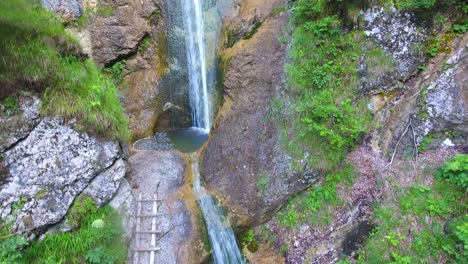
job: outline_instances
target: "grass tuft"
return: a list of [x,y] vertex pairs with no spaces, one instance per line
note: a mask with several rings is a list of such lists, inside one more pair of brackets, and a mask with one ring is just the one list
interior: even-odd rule
[[87,59],[81,54],[77,41],[65,33],[64,28],[57,17],[31,0],[6,0],[0,2],[0,10],[9,10],[0,14],[0,85],[7,88],[0,91],[0,100],[16,94],[21,90],[29,90],[43,94],[42,115],[55,115],[68,119],[76,119],[76,128],[107,139],[118,140],[126,140],[128,136],[128,124],[122,107],[119,101],[116,87],[114,83],[103,75],[91,59]]

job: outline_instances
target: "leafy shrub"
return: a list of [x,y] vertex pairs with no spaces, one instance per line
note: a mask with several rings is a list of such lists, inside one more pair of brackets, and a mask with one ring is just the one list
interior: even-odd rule
[[17,263],[22,257],[22,255],[20,251],[21,248],[28,245],[28,243],[24,237],[20,236],[13,236],[5,238],[0,238],[0,263],[3,264]]
[[[113,208],[106,206],[99,209],[86,198],[75,203],[66,218],[68,220],[75,216],[78,220],[77,226],[80,228],[70,232],[46,235],[43,241],[37,241],[33,243],[24,252],[23,259],[25,263],[42,263],[48,261],[54,263],[84,263],[85,260],[91,263],[124,263],[127,255],[125,242],[122,236],[123,232],[119,215]],[[97,220],[100,225],[95,225]]]
[[[355,142],[366,129],[368,115],[362,105],[357,105],[351,101],[353,82],[357,79],[355,67],[359,51],[356,44],[353,34],[343,34],[339,28],[339,21],[334,17],[326,17],[315,21],[306,22],[295,30],[293,47],[290,55],[293,63],[286,66],[289,82],[298,89],[299,96],[296,100],[294,108],[299,115],[301,121],[296,129],[300,130],[305,144],[310,144],[314,150],[323,150],[323,153],[317,155],[330,166],[334,163],[340,161]],[[323,163],[312,161],[312,166]]]
[[448,181],[461,187],[466,189],[468,186],[468,155],[464,154],[457,154],[453,159],[448,161],[437,171],[436,176],[440,178],[446,179]]

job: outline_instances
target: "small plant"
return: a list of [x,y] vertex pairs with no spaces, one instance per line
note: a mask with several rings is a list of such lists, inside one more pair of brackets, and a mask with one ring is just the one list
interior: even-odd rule
[[116,6],[108,5],[109,6],[104,6],[97,8],[96,13],[98,15],[105,17],[109,17],[113,16],[117,8]]
[[112,253],[107,251],[102,247],[97,247],[87,252],[85,257],[87,262],[93,264],[112,264],[116,263],[117,259]]
[[440,16],[437,18],[437,22],[441,24],[443,24],[447,22],[449,20],[444,16]]
[[465,24],[454,24],[453,26],[453,30],[455,33],[459,33],[460,34],[464,33],[468,31],[468,23],[463,23]]
[[426,67],[422,65],[420,65],[419,67],[418,65],[418,70],[422,72],[426,70]]
[[423,152],[428,149],[434,139],[434,137],[433,136],[429,134],[422,138],[421,142],[418,145],[418,150],[419,152]]
[[282,243],[280,247],[280,253],[285,254],[287,252],[288,248],[288,244],[286,243]]
[[97,219],[93,221],[91,225],[92,227],[97,229],[101,229],[105,227],[105,223],[103,219]]
[[113,81],[115,85],[119,85],[123,80],[123,73],[126,62],[127,61],[124,60],[117,62],[113,65],[110,67],[104,69],[104,73],[108,76],[109,76],[112,81]]
[[140,41],[139,47],[139,51],[142,53],[143,53],[151,46],[152,42],[152,38],[149,36],[145,37]]
[[6,109],[10,110],[14,110],[18,109],[18,102],[16,98],[12,96],[10,96],[6,98],[3,103]]
[[251,39],[256,32],[257,32],[260,27],[261,27],[262,23],[261,21],[256,21],[253,26],[253,27],[249,32],[244,35],[243,39],[246,40]]
[[20,250],[23,247],[28,245],[28,243],[24,237],[20,236],[12,236],[10,237],[4,238],[0,238],[0,263],[4,264],[13,263],[18,263],[18,262],[23,256]]
[[290,228],[294,227],[297,224],[298,220],[298,216],[294,209],[290,206],[289,210],[285,212],[281,212],[278,214],[279,218],[279,222],[283,227]]
[[465,189],[468,187],[468,155],[464,154],[457,154],[454,158],[448,161],[437,171],[436,175],[438,178],[442,178]]
[[245,232],[244,233],[242,237],[242,243],[245,245],[247,245],[256,241],[255,238],[254,233],[252,229],[250,229]]
[[279,7],[274,7],[272,12],[273,14],[277,14],[285,12],[287,10],[286,6],[277,6]]
[[262,196],[264,196],[266,191],[268,190],[270,182],[269,183],[269,179],[266,175],[262,175],[258,180],[256,185]]
[[22,197],[19,198],[17,203],[13,203],[11,206],[12,214],[16,214],[19,210],[23,209],[26,202],[27,202],[27,198],[22,196]]

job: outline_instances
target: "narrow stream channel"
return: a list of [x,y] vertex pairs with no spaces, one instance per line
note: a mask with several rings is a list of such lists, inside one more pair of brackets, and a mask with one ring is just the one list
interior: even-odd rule
[[244,259],[239,250],[234,233],[228,221],[224,215],[222,208],[220,208],[214,199],[206,191],[202,184],[200,174],[199,175],[198,153],[193,153],[192,167],[193,177],[193,190],[194,194],[197,199],[207,226],[207,229],[212,250],[214,263],[221,264],[232,264],[245,263]]

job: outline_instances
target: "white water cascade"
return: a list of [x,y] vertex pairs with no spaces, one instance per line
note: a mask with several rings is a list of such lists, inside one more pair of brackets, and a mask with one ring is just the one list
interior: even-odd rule
[[197,198],[205,220],[213,254],[214,263],[219,264],[241,264],[245,263],[237,245],[234,233],[228,221],[223,215],[222,209],[217,205],[215,201],[205,190],[201,183],[200,176],[198,169],[198,162],[194,161],[193,160],[192,165],[194,179],[193,188],[194,193]]
[[188,68],[189,78],[189,95],[193,121],[192,122],[194,127],[204,128],[207,132],[211,129],[210,110],[210,102],[208,96],[208,88],[206,62],[206,56],[205,43],[202,0],[182,0],[183,10],[183,15],[185,31],[187,35],[186,40],[186,48]]

